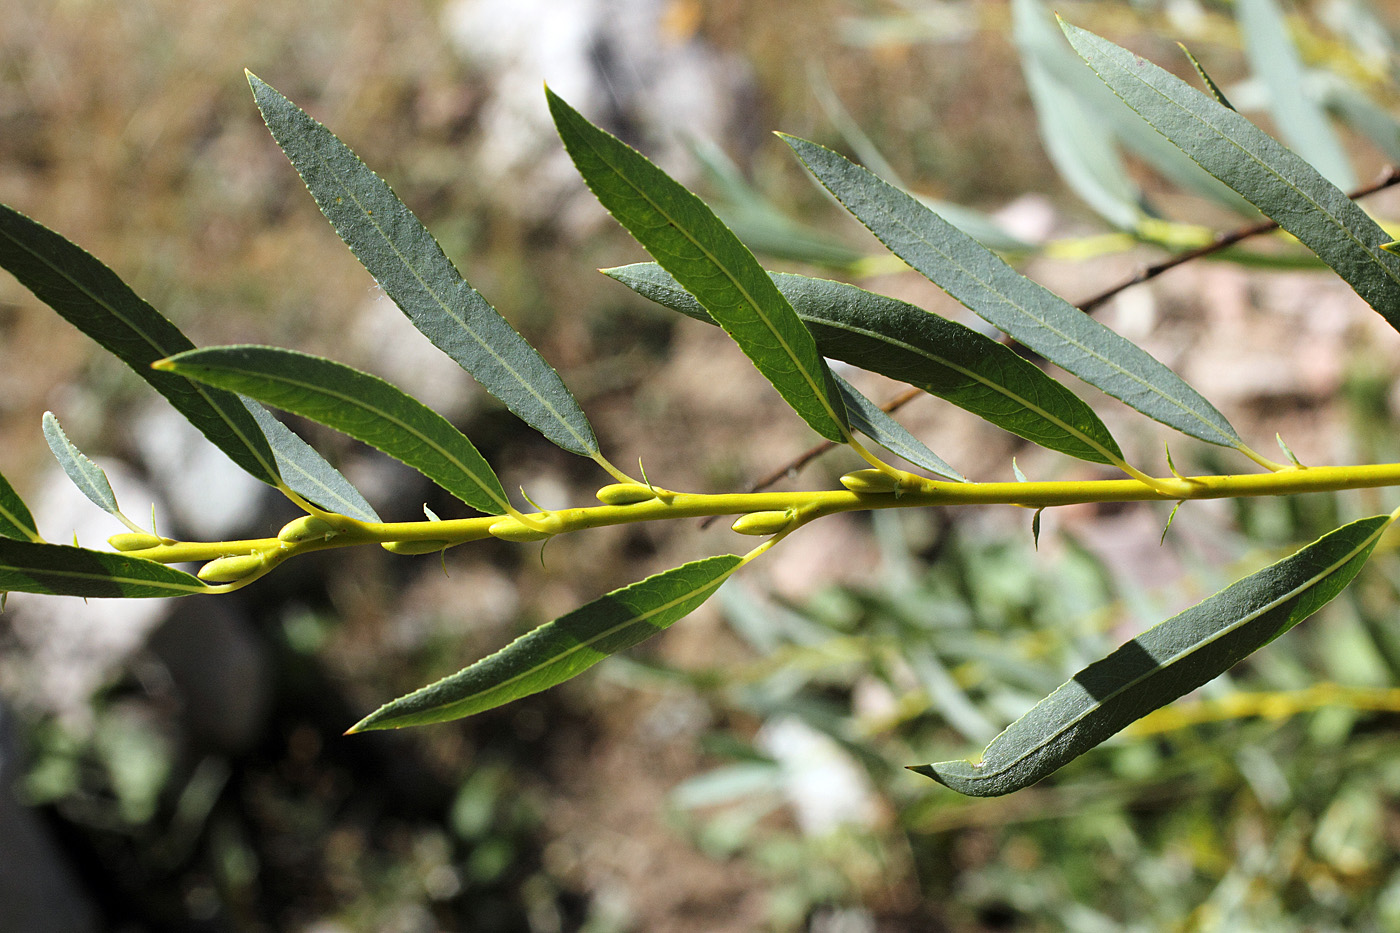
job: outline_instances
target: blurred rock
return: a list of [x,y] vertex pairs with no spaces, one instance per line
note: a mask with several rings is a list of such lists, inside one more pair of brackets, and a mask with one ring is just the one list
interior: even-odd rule
[[[7,617],[19,649],[0,663],[6,694],[20,697],[81,730],[91,716],[89,701],[94,692],[110,681],[170,611],[173,599],[92,599],[14,593],[9,596]],[[52,542],[71,542],[75,535],[80,545],[106,550],[105,539],[126,529],[86,499],[56,466],[29,503],[41,533]],[[99,458],[123,509],[139,517],[157,497],[120,462]]]
[[0,701],[0,841],[0,933],[85,933],[98,929],[95,911],[72,870],[34,812],[20,804],[12,792],[22,772],[10,711],[4,703]]
[[252,630],[247,618],[225,599],[191,598],[180,603],[168,619],[150,636],[149,649],[165,668],[178,698],[185,740],[195,752],[234,755],[247,751],[259,736],[272,702],[273,677],[267,650]]

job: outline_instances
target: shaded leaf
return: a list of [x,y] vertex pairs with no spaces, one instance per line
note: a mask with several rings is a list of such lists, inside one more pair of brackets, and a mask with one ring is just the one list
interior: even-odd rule
[[1243,443],[1226,419],[1198,393],[1155,358],[1040,285],[1017,273],[999,257],[904,193],[832,151],[803,139],[783,137],[817,178],[896,255],[987,321],[1055,364],[1155,420],[1207,442],[1234,448]]
[[676,280],[699,301],[799,415],[822,436],[838,443],[848,438],[845,413],[840,396],[810,334],[751,253],[700,199],[676,182],[639,153],[591,123],[547,89],[548,101],[559,135],[584,180],[601,203]]
[[[982,334],[907,303],[838,282],[786,274],[770,274],[814,336],[821,354],[917,386],[1040,446],[1092,462],[1111,463],[1122,457],[1119,447],[1093,410],[1072,392],[1002,344]],[[713,323],[702,307],[661,268],[653,264],[637,264],[603,271],[653,301],[708,323]]]
[[309,445],[256,402],[246,399],[245,404],[268,440],[279,471],[291,488],[321,508],[362,521],[376,523],[382,520],[359,491]]
[[120,512],[116,498],[105,472],[73,445],[52,412],[45,412],[43,416],[43,432],[50,449],[65,473],[73,483],[88,499],[108,513],[116,515]]
[[1001,796],[1034,783],[1143,716],[1206,683],[1302,621],[1335,597],[1356,576],[1394,516],[1378,516],[1354,522],[1326,535],[1287,558],[1232,585],[1182,613],[1164,621],[1083,670],[1001,733],[986,749],[979,765],[957,760],[913,768],[966,795]]
[[274,347],[232,346],[188,351],[160,363],[161,367],[199,381],[247,395],[270,406],[292,412],[345,433],[417,469],[440,486],[474,508],[488,514],[503,514],[510,509],[499,480],[471,442],[443,417],[385,381],[331,360]]
[[[167,399],[192,424],[231,459],[256,478],[275,487],[282,481],[305,498],[331,509],[338,503],[320,501],[328,480],[341,487],[349,487],[348,482],[308,447],[294,458],[298,468],[285,477],[279,477],[278,464],[284,460],[259,430],[244,401],[229,394],[150,367],[153,362],[195,347],[181,331],[135,293],[112,270],[70,241],[6,206],[0,204],[0,264],[65,319],[125,363]],[[322,481],[302,482],[308,476],[319,476]]]
[[208,587],[194,576],[156,562],[115,553],[103,552],[68,546],[20,541],[3,538],[0,542],[0,591],[77,596],[91,598],[116,597],[133,598],[182,596],[206,591]]
[[132,291],[111,269],[68,240],[6,206],[0,205],[0,265],[73,325],[123,361],[164,396],[188,420],[241,467],[261,481],[277,486],[279,479],[270,448],[241,402],[230,394],[194,384],[179,376],[151,369],[152,362],[195,347],[182,332]]
[[1393,326],[1400,330],[1400,259],[1387,255],[1378,248],[1392,239],[1364,211],[1304,160],[1259,130],[1252,123],[1160,68],[1087,31],[1061,23],[1073,46],[1089,63],[1102,80],[1149,123],[1209,171],[1245,197],[1315,253]]
[[246,76],[269,130],[302,178],[315,201],[343,241],[414,325],[522,420],[561,448],[587,458],[600,452],[591,424],[557,373],[460,274],[433,237],[394,192],[337,137],[269,85],[250,73]]
[[1349,159],[1322,106],[1314,99],[1304,78],[1304,69],[1296,48],[1289,36],[1283,14],[1274,0],[1237,0],[1236,12],[1245,53],[1252,70],[1267,89],[1271,112],[1281,137],[1288,146],[1334,184],[1345,189],[1355,188],[1356,181]]
[[37,542],[42,541],[33,518],[24,502],[4,476],[0,474],[0,536],[18,540]]
[[966,482],[966,477],[952,467],[909,432],[880,407],[858,391],[839,375],[832,373],[841,394],[851,425],[885,449],[913,464],[955,481]]
[[698,607],[743,562],[738,556],[724,555],[687,563],[612,592],[526,634],[503,649],[438,682],[386,704],[348,730],[354,732],[441,722],[471,715],[548,688],[573,677],[608,656],[632,646],[660,632]]

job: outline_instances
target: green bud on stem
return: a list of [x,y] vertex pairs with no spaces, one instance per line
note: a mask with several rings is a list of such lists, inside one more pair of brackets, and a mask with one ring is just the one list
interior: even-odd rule
[[541,540],[551,537],[551,533],[530,528],[512,517],[505,517],[489,526],[488,530],[491,535],[502,540],[514,542],[529,542]]
[[794,518],[793,512],[786,510],[752,512],[739,517],[731,526],[733,531],[744,535],[763,536],[777,534],[790,526]]
[[316,516],[303,516],[287,523],[279,532],[277,536],[279,540],[285,543],[295,543],[308,540],[317,539],[325,540],[335,535],[337,531],[330,523]]
[[108,539],[108,544],[117,551],[129,551],[142,550],[163,545],[169,542],[153,534],[137,533],[123,533],[114,535]]
[[602,486],[595,494],[598,500],[607,505],[622,505],[638,503],[657,498],[655,492],[649,487],[643,484],[633,483],[618,483]]
[[885,494],[897,492],[900,488],[899,479],[883,471],[875,469],[864,469],[845,474],[840,478],[840,482],[850,491],[859,494]]
[[388,552],[403,555],[413,555],[430,553],[442,550],[449,546],[450,542],[440,539],[430,540],[412,540],[383,542],[381,546]]
[[264,556],[260,553],[254,553],[218,558],[204,565],[197,573],[198,578],[208,583],[230,583],[243,579],[261,570],[264,564]]

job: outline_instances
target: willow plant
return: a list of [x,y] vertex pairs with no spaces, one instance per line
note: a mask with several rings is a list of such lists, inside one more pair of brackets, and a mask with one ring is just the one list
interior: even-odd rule
[[[227,593],[306,553],[371,544],[397,554],[427,554],[486,538],[528,543],[605,525],[734,515],[733,531],[763,539],[747,553],[703,557],[616,590],[530,632],[456,674],[388,703],[353,726],[351,732],[440,722],[470,715],[550,687],[670,626],[704,602],[728,577],[813,521],[838,512],[977,504],[1034,510],[1075,503],[1270,496],[1400,485],[1400,464],[1320,466],[1273,462],[1250,447],[1215,407],[1155,358],[1012,267],[919,201],[820,144],[781,136],[807,169],[894,254],[1020,345],[1168,428],[1237,453],[1241,474],[1153,476],[1131,463],[1090,404],[1003,342],[904,302],[833,281],[769,272],[699,198],[546,89],[557,131],[588,187],[656,261],[606,270],[610,277],[663,306],[723,328],[796,413],[823,439],[852,449],[869,467],[843,475],[839,489],[706,494],[670,490],[608,461],[587,418],[557,373],[460,274],[419,220],[342,141],[251,73],[252,92],[269,129],[332,226],[386,293],[422,332],[526,424],[569,453],[591,459],[612,481],[597,490],[598,504],[551,510],[513,500],[471,441],[443,417],[385,381],[328,359],[261,345],[199,349],[104,265],[72,243],[10,208],[0,208],[0,263],[56,311],[130,366],[243,469],[281,492],[306,513],[265,539],[177,542],[123,516],[103,472],[74,446],[51,413],[42,428],[59,462],[84,493],[131,529],[110,539],[111,552],[47,543],[15,490],[0,477],[0,590],[126,598]],[[1033,783],[1144,715],[1209,681],[1316,611],[1352,581],[1399,510],[1351,522],[1145,632],[1074,676],[993,740],[978,763],[952,761],[913,769],[968,795],[1001,795]],[[1315,169],[1235,112],[1207,79],[1208,94],[1089,32],[1063,25],[1071,44],[1110,89],[1155,130],[1312,250],[1394,327],[1400,328],[1400,264],[1383,229]],[[908,382],[1040,447],[1120,472],[1120,478],[1051,482],[970,482],[829,369],[826,357]],[[387,521],[326,460],[269,414],[264,404],[327,425],[399,459],[482,515],[455,520]],[[877,448],[932,473],[932,478],[893,466]],[[168,565],[203,561],[196,576]]]

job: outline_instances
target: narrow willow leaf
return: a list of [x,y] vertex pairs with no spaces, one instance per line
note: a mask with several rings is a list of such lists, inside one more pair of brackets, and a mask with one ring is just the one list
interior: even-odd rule
[[[915,306],[842,283],[787,274],[771,275],[816,339],[821,354],[917,386],[1038,445],[1095,463],[1110,463],[1122,458],[1120,449],[1106,427],[1088,405],[1063,386],[1004,345],[984,335]],[[700,304],[658,265],[638,264],[603,271],[653,301],[697,319],[713,323]]]
[[1203,685],[1320,609],[1353,579],[1394,517],[1378,516],[1354,522],[1326,535],[1287,558],[1236,583],[1130,641],[1109,656],[1085,668],[1000,734],[986,749],[979,764],[954,761],[915,767],[918,771],[962,793],[977,796],[999,796],[1033,784],[1148,713]]
[[271,134],[301,176],[320,209],[357,258],[415,326],[516,415],[559,447],[587,458],[599,454],[599,446],[589,421],[555,370],[461,275],[426,228],[380,177],[367,167],[341,140],[274,89],[249,72],[248,81]]
[[841,377],[833,373],[838,389],[841,393],[851,425],[888,451],[897,455],[909,462],[946,478],[965,483],[967,478],[949,465],[896,421],[878,405],[862,394]]
[[268,440],[279,471],[290,488],[323,509],[366,522],[381,522],[380,518],[361,493],[310,446],[259,404],[245,398],[245,404]]
[[1023,72],[1035,111],[1042,143],[1055,168],[1072,190],[1109,223],[1124,230],[1134,230],[1142,216],[1141,194],[1129,176],[1119,156],[1111,123],[1085,105],[1067,84],[1061,82],[1043,60],[1055,50],[1045,48],[1043,22],[1045,11],[1036,0],[1017,0],[1013,3],[1015,36]]
[[235,396],[196,385],[173,374],[151,370],[151,362],[193,348],[193,344],[169,321],[136,294],[108,267],[68,240],[6,206],[0,204],[0,264],[55,311],[133,369],[171,402],[179,412],[241,467],[261,481],[277,486],[279,479],[270,449],[241,402]]
[[257,400],[339,430],[413,467],[467,504],[487,514],[504,514],[510,508],[498,478],[470,441],[440,415],[383,380],[339,363],[281,348],[250,346],[231,346],[188,351],[160,363],[161,367],[189,378],[252,397]]
[[435,723],[468,716],[548,688],[573,677],[608,656],[632,646],[660,632],[701,605],[743,561],[738,556],[724,555],[687,563],[612,592],[526,634],[503,649],[442,680],[389,703],[355,725],[350,732]]
[[1091,33],[1062,23],[1072,45],[1107,85],[1150,124],[1219,179],[1228,184],[1313,251],[1394,327],[1400,330],[1400,259],[1384,253],[1378,247],[1392,239],[1359,207],[1304,160],[1259,130],[1252,123],[1160,68]]
[[[1113,179],[1111,186],[1092,178],[1083,184],[1105,186],[1105,193],[1119,202],[1118,214],[1132,207],[1134,216],[1143,218],[1143,210],[1125,198],[1140,196],[1137,186],[1122,176],[1123,169],[1114,149],[1116,144],[1141,159],[1176,186],[1243,213],[1255,213],[1248,202],[1207,173],[1138,118],[1101,83],[1067,44],[1048,6],[1040,0],[1016,0],[1013,5],[1015,41],[1033,93],[1041,84],[1040,96],[1050,96],[1046,110],[1068,109],[1075,113],[1075,126],[1061,128],[1061,138],[1065,146],[1074,146],[1075,132],[1084,132],[1087,139],[1103,140],[1092,145],[1108,148],[1108,155],[1098,157],[1089,165],[1090,171],[1101,166]],[[1029,81],[1032,70],[1044,74],[1037,82]],[[875,164],[864,162],[874,173],[884,175]],[[1071,152],[1062,158],[1089,160]],[[958,226],[955,218],[939,212],[941,216]],[[1043,109],[1037,99],[1038,117]]]
[[38,532],[33,517],[22,499],[4,476],[0,474],[0,537],[24,541],[40,542],[42,540]]
[[50,449],[65,473],[73,483],[88,499],[108,513],[115,515],[120,512],[118,504],[105,472],[74,446],[51,411],[43,414],[43,432]]
[[1312,165],[1334,184],[1344,189],[1355,188],[1356,180],[1349,159],[1323,108],[1312,96],[1305,80],[1303,64],[1289,35],[1283,14],[1274,0],[1237,0],[1236,12],[1245,53],[1253,72],[1267,88],[1271,113],[1283,140],[1300,156]]
[[93,598],[110,597],[136,598],[181,596],[205,591],[209,588],[195,577],[156,562],[115,553],[96,551],[75,547],[0,538],[0,591],[76,596]]
[[1208,73],[1202,64],[1190,50],[1183,43],[1178,43],[1178,46],[1191,64],[1213,98],[1224,107],[1233,110],[1237,110],[1223,91]]
[[671,275],[704,306],[795,411],[822,436],[839,443],[847,438],[847,422],[840,396],[810,334],[751,253],[699,198],[676,182],[638,152],[592,124],[560,98],[547,90],[548,103],[559,135],[584,180],[605,207]]
[[895,254],[984,319],[1055,364],[1151,418],[1207,442],[1230,447],[1243,446],[1240,437],[1220,413],[1184,381],[1155,358],[1040,285],[1017,273],[999,257],[909,196],[833,152],[809,141],[783,137],[817,178]]

